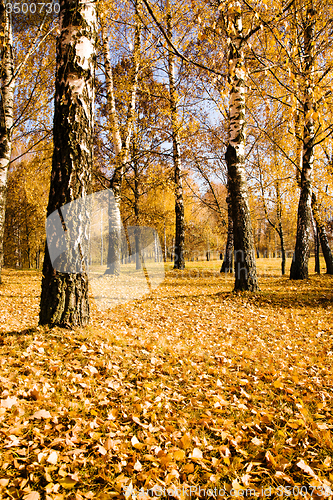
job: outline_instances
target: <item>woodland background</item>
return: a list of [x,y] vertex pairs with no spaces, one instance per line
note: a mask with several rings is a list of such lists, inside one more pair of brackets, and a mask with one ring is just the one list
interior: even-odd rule
[[[0,459],[0,498],[29,500],[104,499],[147,500],[162,491],[162,498],[208,498],[252,497],[333,498],[332,343],[332,254],[319,255],[319,243],[332,243],[332,69],[333,5],[329,2],[293,0],[289,2],[188,1],[97,3],[98,11],[92,178],[87,188],[90,193],[111,187],[120,200],[123,225],[148,225],[158,230],[167,275],[163,283],[147,296],[101,312],[90,293],[90,323],[68,323],[40,321],[41,270],[45,246],[45,219],[50,187],[52,157],[60,138],[68,145],[60,127],[53,126],[53,104],[63,81],[55,79],[56,38],[60,35],[57,16],[20,12],[9,18],[4,1],[0,1],[1,40],[0,187],[0,238],[3,234],[4,263],[0,293],[0,435],[2,451]],[[259,284],[240,293],[233,293],[234,277],[230,261],[222,274],[220,260],[237,220],[230,210],[231,167],[226,165],[226,149],[237,142],[237,174],[243,197],[248,197],[251,217],[244,221],[253,234]],[[304,279],[288,279],[296,238],[305,270]],[[184,234],[185,269],[174,259]],[[83,11],[88,2],[65,0],[61,5]],[[92,101],[72,100],[68,107],[92,109]],[[80,51],[78,76],[89,79],[81,70],[87,62]],[[239,131],[235,138],[231,124],[234,119]],[[79,171],[80,164],[75,157],[72,172]],[[57,174],[54,160],[51,187]],[[287,276],[280,276],[284,259]],[[66,35],[64,45],[76,42]],[[69,103],[58,99],[58,108]]]
[[[281,257],[280,226],[284,237],[285,250],[290,258],[294,251],[299,193],[297,174],[304,116],[299,104],[302,82],[301,66],[304,58],[300,37],[302,18],[307,6],[294,4],[275,26],[263,27],[254,35],[245,55],[248,67],[246,124],[247,130],[246,163],[252,224],[257,257]],[[41,21],[36,15],[21,15],[13,27],[14,68],[19,68],[37,31],[37,41],[23,71],[18,75],[15,86],[14,119],[12,134],[13,153],[9,171],[4,244],[4,262],[7,267],[26,268],[41,267],[45,243],[45,219],[52,154],[52,128],[55,67],[55,29],[42,40],[56,21],[45,22],[40,34],[37,30]],[[226,196],[227,172],[224,158],[227,142],[228,114],[228,81],[178,58],[173,62],[176,66],[176,83],[185,213],[185,260],[215,258],[224,253],[228,224]],[[145,26],[141,34],[139,79],[130,155],[124,177],[122,199],[122,218],[125,225],[141,224],[153,227],[158,231],[165,259],[172,259],[175,230],[174,205],[174,185],[167,43],[143,9]],[[318,82],[314,90],[316,140],[313,189],[316,194],[321,214],[330,238],[332,229],[331,200],[332,196],[331,79],[331,20],[329,3],[316,6],[318,18],[315,42]],[[217,43],[214,25],[215,9],[205,4],[180,2],[173,14],[174,37],[179,48],[189,60],[204,61],[206,65],[223,73],[226,65],[227,41],[221,35]],[[128,102],[131,96],[130,79],[132,62],[134,10],[130,2],[120,2],[115,9],[110,5],[104,7],[114,82],[116,106],[120,129],[126,129]],[[107,94],[102,43],[101,39],[98,54],[93,190],[100,190],[107,186],[114,167],[115,148],[107,108]],[[251,9],[244,5],[244,22],[250,26],[260,17],[272,17],[279,7],[263,3]],[[312,220],[312,253],[315,249],[316,225]],[[162,17],[163,11],[157,6],[156,11]]]

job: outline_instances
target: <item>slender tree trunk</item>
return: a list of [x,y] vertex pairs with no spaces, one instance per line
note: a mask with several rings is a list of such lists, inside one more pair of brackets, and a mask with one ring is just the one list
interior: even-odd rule
[[228,184],[231,201],[233,224],[235,256],[235,290],[246,290],[253,291],[258,290],[253,233],[248,198],[248,190],[245,169],[244,158],[246,138],[245,125],[245,72],[244,57],[242,48],[243,34],[241,7],[240,2],[236,0],[230,6],[228,16],[228,29],[229,41],[228,64],[229,73],[228,78],[230,86],[229,123],[229,133],[228,144],[225,157],[228,169]]
[[316,223],[317,231],[319,238],[325,261],[326,267],[326,273],[332,275],[333,275],[333,257],[327,236],[325,225],[320,215],[316,197],[315,193],[312,193],[312,209],[314,218]]
[[[178,97],[175,78],[175,66],[173,53],[168,46],[168,66],[169,88],[170,109],[172,133],[174,170],[175,192],[175,219],[176,217],[175,234],[174,261],[174,269],[185,269],[184,249],[185,239],[185,230],[184,207],[183,198],[182,175],[182,168],[180,148],[180,126],[178,114]],[[170,1],[167,0],[166,4],[167,10],[167,29],[169,38],[172,40],[172,17],[170,5]]]
[[139,182],[138,175],[137,160],[135,157],[135,144],[133,143],[134,178],[134,208],[136,224],[135,233],[135,242],[136,264],[136,270],[140,270],[142,267],[141,243],[139,223]]
[[160,262],[160,257],[158,241],[158,235],[156,231],[154,233],[154,259],[155,263],[158,262]]
[[315,246],[314,244],[315,250],[315,273],[320,274],[320,245],[319,232],[317,223],[314,223],[314,240]]
[[6,6],[4,0],[0,0],[0,24],[4,34],[4,38],[2,42],[1,65],[0,82],[1,80],[0,109],[0,284],[1,282],[1,274],[4,256],[4,237],[5,215],[7,188],[8,167],[10,162],[12,146],[13,106],[15,82],[13,76],[13,47],[11,19],[6,10]]
[[303,150],[303,144],[302,137],[303,139],[302,126],[302,119],[301,110],[297,106],[295,113],[295,125],[296,147],[296,181],[298,186],[301,187],[301,177],[303,158],[302,160]]
[[286,259],[286,255],[284,241],[284,237],[282,225],[281,221],[280,220],[279,225],[278,234],[280,239],[281,259],[281,271],[283,277],[285,274]]
[[[115,100],[112,70],[110,58],[108,38],[104,26],[102,26],[102,36],[107,94],[107,104],[111,133],[115,151],[115,168],[114,173],[110,182],[110,186],[114,195],[114,201],[109,209],[109,232],[107,268],[106,274],[119,275],[120,271],[121,225],[120,209],[122,185],[125,168],[128,160],[129,149],[132,133],[135,114],[136,99],[140,61],[141,32],[142,28],[140,17],[141,0],[136,0],[135,31],[134,45],[132,61],[132,69],[130,79],[130,100],[127,113],[127,118],[124,132],[122,140],[118,118]],[[119,214],[111,214],[111,210],[116,210]]]
[[290,271],[290,279],[308,279],[309,246],[310,242],[311,212],[312,177],[314,154],[314,119],[313,121],[314,103],[313,72],[314,72],[314,43],[315,11],[311,8],[307,8],[306,25],[304,32],[305,72],[306,87],[305,85],[304,108],[304,123],[303,156],[301,178],[301,190],[298,208],[297,233],[294,255]]
[[277,222],[277,228],[274,224],[274,228],[278,234],[280,239],[281,259],[281,273],[283,277],[285,274],[286,256],[285,252],[284,237],[282,222],[282,201],[281,197],[279,180],[277,179],[275,183],[276,194],[277,198],[277,208],[276,212]]
[[[50,191],[47,212],[48,216],[61,208],[66,204],[87,195],[91,181],[93,140],[94,96],[96,29],[95,3],[85,0],[63,0],[61,4],[60,19],[60,34],[57,41],[57,61],[54,124],[54,144]],[[89,319],[88,281],[86,272],[62,273],[52,267],[48,246],[46,244],[43,273],[39,323],[70,327],[87,325]],[[78,236],[75,244],[79,248],[87,238],[88,228],[84,217],[76,232]],[[79,225],[80,221],[74,219],[73,223]],[[81,212],[78,217],[84,216]]]
[[231,273],[233,272],[232,265],[233,267],[233,247],[234,249],[233,240],[233,223],[232,214],[231,199],[229,194],[226,199],[228,207],[228,226],[227,239],[225,253],[223,262],[221,268],[220,272]]
[[164,262],[167,262],[167,245],[166,230],[166,226],[165,217],[164,219],[164,226],[163,230],[164,244]]

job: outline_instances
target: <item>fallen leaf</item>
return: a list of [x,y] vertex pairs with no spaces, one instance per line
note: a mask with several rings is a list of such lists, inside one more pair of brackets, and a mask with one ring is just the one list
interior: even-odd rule
[[38,492],[34,491],[31,492],[23,497],[23,500],[40,500],[40,494]]
[[142,469],[142,465],[139,461],[138,459],[134,465],[134,470],[139,471],[143,470]]
[[184,434],[180,440],[181,447],[184,449],[186,449],[190,447],[191,443],[191,439],[188,434]]
[[307,465],[304,461],[305,460],[300,460],[296,465],[300,468],[305,472],[313,477],[316,477],[316,475],[313,470],[312,470],[310,466]]
[[105,455],[107,454],[107,451],[104,446],[98,445],[98,449],[97,447],[99,453],[104,456]]
[[177,461],[179,461],[184,460],[184,459],[186,455],[185,451],[183,450],[176,450],[173,454],[174,459]]
[[133,436],[131,440],[131,443],[134,448],[139,448],[141,447],[141,443],[139,441],[136,437],[137,436]]
[[71,477],[70,476],[66,476],[64,479],[59,481],[60,485],[64,488],[66,489],[70,489],[74,487],[77,483],[78,482]]
[[198,459],[202,459],[203,457],[202,451],[198,448],[194,448],[192,454],[190,456],[191,458]]
[[9,397],[5,399],[1,399],[0,404],[1,407],[6,408],[10,408],[18,403],[18,401],[16,397],[15,396],[13,397]]
[[58,459],[58,453],[56,451],[52,451],[47,459],[47,462],[53,465],[55,465],[57,463]]
[[42,409],[34,413],[31,418],[38,419],[39,419],[46,418],[44,419],[52,418],[52,417],[49,411],[45,410]]

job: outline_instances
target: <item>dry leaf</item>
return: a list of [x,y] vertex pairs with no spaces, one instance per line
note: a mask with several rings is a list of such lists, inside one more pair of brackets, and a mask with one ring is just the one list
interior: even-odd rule
[[180,440],[180,444],[183,449],[186,449],[190,447],[191,445],[191,439],[189,435],[188,434],[184,434]]
[[202,459],[203,457],[202,451],[198,448],[194,448],[192,454],[190,456],[191,458],[198,459]]
[[98,445],[98,447],[97,448],[99,453],[104,456],[105,455],[107,454],[107,448],[106,450],[104,446]]
[[131,443],[134,448],[136,448],[140,447],[141,443],[139,441],[136,437],[137,436],[133,436],[131,440]]
[[71,476],[66,476],[64,479],[59,481],[60,485],[64,488],[66,489],[70,489],[74,487],[77,483],[76,479],[75,481]]
[[23,497],[23,500],[40,500],[40,494],[38,492],[34,491],[31,492]]
[[311,476],[315,478],[317,478],[318,477],[312,469],[312,468],[305,463],[303,459],[296,464],[299,468],[300,468],[305,472]]
[[52,417],[49,411],[45,410],[42,409],[34,413],[31,418],[38,419],[39,419],[46,418],[44,419],[52,418]]
[[134,465],[134,470],[139,471],[143,470],[142,469],[142,464],[137,460],[135,464]]
[[0,404],[1,407],[6,408],[10,408],[18,403],[18,401],[16,397],[9,397],[5,399],[1,399]]
[[53,465],[55,465],[57,463],[58,459],[58,455],[57,451],[52,451],[47,459],[47,462]]
[[176,461],[179,461],[184,460],[184,459],[186,455],[185,451],[183,450],[177,450],[173,452],[173,456]]

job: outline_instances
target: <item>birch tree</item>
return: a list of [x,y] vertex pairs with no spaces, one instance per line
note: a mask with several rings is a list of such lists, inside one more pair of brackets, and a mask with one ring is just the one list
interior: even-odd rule
[[[83,198],[88,194],[91,180],[93,141],[95,63],[96,57],[96,3],[92,0],[60,0],[60,34],[57,40],[57,58],[54,121],[54,146],[52,164],[51,182],[47,212],[48,217],[63,206],[79,198]],[[69,327],[86,325],[89,320],[88,279],[85,271],[74,273],[62,273],[52,267],[48,246],[46,246],[44,259],[39,323]],[[87,234],[80,234],[75,244],[80,247],[82,240]],[[81,221],[83,233],[87,231],[83,221]]]
[[113,192],[114,198],[114,202],[110,205],[109,216],[109,234],[107,267],[106,274],[119,275],[120,269],[121,237],[121,218],[120,213],[121,193],[124,174],[129,156],[129,151],[135,116],[136,98],[140,65],[140,56],[141,34],[142,27],[140,18],[141,0],[136,0],[135,7],[135,23],[134,44],[132,58],[132,65],[129,77],[129,99],[126,122],[122,134],[120,127],[116,103],[109,44],[105,23],[101,19],[104,63],[107,98],[107,111],[111,135],[113,143],[115,156],[115,168],[111,179],[109,185]]
[[10,163],[12,151],[12,140],[14,124],[14,97],[16,84],[18,79],[22,74],[26,67],[29,60],[34,53],[45,41],[55,27],[50,24],[46,27],[46,14],[41,21],[34,34],[29,31],[29,44],[27,48],[25,45],[21,51],[21,57],[16,59],[16,63],[14,66],[14,54],[13,37],[12,14],[9,13],[8,5],[5,0],[0,0],[0,26],[2,30],[1,43],[1,59],[0,82],[1,89],[0,100],[0,284],[1,282],[1,271],[3,264],[3,247],[7,185],[8,170]]
[[11,156],[12,145],[13,107],[15,83],[14,77],[13,54],[13,42],[11,18],[6,9],[6,4],[5,0],[0,0],[0,24],[4,31],[3,35],[1,55],[1,72],[0,76],[1,84],[0,107],[0,284],[1,282],[1,271],[3,263],[3,247],[5,216],[5,211],[7,188],[7,182],[8,168]]
[[303,154],[302,157],[301,184],[301,190],[298,208],[297,231],[295,249],[294,255],[290,271],[290,279],[308,279],[308,273],[309,248],[312,212],[311,204],[312,194],[312,182],[314,155],[315,125],[313,116],[315,111],[314,90],[314,37],[316,17],[316,13],[311,2],[306,11],[306,15],[304,23],[304,48],[305,70],[304,75],[305,79],[304,102]]
[[[175,56],[169,46],[167,47],[168,59],[169,98],[170,100],[170,110],[172,137],[173,158],[174,166],[175,198],[175,217],[176,221],[175,230],[174,261],[174,269],[185,269],[185,263],[184,253],[185,231],[184,208],[182,178],[182,167],[180,145],[180,124],[178,106],[178,99],[175,75]],[[170,0],[166,0],[167,22],[167,35],[172,42],[173,37],[172,14]]]
[[236,0],[230,3],[227,17],[228,53],[228,81],[230,89],[229,112],[229,126],[228,143],[225,157],[228,170],[228,186],[231,202],[235,256],[234,264],[235,272],[235,290],[245,290],[254,291],[258,289],[255,258],[255,253],[251,219],[249,206],[247,182],[245,168],[246,123],[245,118],[245,100],[246,86],[245,81],[246,73],[243,49],[243,43],[244,39],[241,6],[240,2]]
[[[321,216],[316,194],[312,191],[311,203],[313,215],[314,219],[316,223],[316,230],[322,250],[326,266],[326,273],[332,275],[333,273],[333,257],[332,252],[330,247],[324,222]],[[317,271],[320,272],[320,267]]]
[[234,245],[233,226],[232,209],[231,200],[229,192],[226,199],[228,208],[228,217],[227,238],[225,252],[223,260],[220,271],[222,273],[229,273],[233,272],[233,253]]

